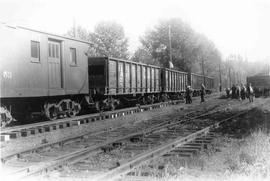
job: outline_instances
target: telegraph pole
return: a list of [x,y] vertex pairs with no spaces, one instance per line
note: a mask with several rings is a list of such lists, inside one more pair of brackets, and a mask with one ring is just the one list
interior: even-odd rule
[[169,62],[170,60],[169,65],[169,69],[170,67],[170,61],[172,64],[172,52],[171,39],[171,26],[169,23],[169,28],[168,32],[169,36],[169,55],[170,59]]
[[77,31],[75,17],[73,20],[73,32],[74,34],[73,33],[74,38],[77,38]]
[[219,67],[220,81],[220,93],[222,90],[222,85],[221,72],[221,61],[220,59]]
[[230,89],[232,87],[231,82],[231,68],[229,66],[229,81]]
[[205,84],[205,76],[204,63],[204,58],[202,58],[202,69],[204,81],[204,86]]

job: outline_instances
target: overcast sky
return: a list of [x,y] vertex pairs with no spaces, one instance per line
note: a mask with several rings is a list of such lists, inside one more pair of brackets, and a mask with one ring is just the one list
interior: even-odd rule
[[134,51],[139,45],[139,37],[158,23],[160,20],[178,17],[189,23],[192,27],[196,31],[204,34],[215,43],[222,54],[224,58],[231,53],[239,53],[249,58],[249,60],[253,60],[270,57],[270,0],[0,0],[0,21],[30,27],[36,29],[58,34],[64,34],[73,24],[74,19],[77,25],[80,25],[92,31],[97,23],[101,21],[113,20],[123,25],[126,35],[129,39],[130,51]]

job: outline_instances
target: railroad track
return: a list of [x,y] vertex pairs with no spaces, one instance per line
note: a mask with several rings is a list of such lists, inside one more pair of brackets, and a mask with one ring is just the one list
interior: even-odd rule
[[[109,111],[100,113],[89,114],[75,117],[71,118],[65,118],[52,121],[44,121],[36,123],[16,126],[4,128],[0,128],[0,138],[1,142],[15,139],[25,137],[36,135],[57,130],[62,129],[68,128],[76,126],[89,124],[100,120],[117,118],[128,115],[142,112],[155,109],[166,107],[170,105],[174,105],[185,102],[182,100],[175,100],[172,101],[157,103],[149,105],[145,105],[136,107],[121,109],[113,111]],[[213,93],[212,97],[218,96]],[[206,96],[209,97],[211,96]],[[199,98],[194,98],[197,99]]]
[[[203,128],[199,128],[186,136],[181,136],[167,143],[149,150],[140,154],[133,158],[123,162],[118,167],[107,172],[101,175],[94,179],[99,180],[118,180],[122,178],[122,180],[129,180],[127,179],[135,180],[138,175],[135,173],[140,173],[141,180],[144,175],[144,180],[151,175],[150,171],[142,171],[142,167],[144,170],[146,167],[151,168],[155,166],[150,162],[162,157],[175,157],[175,156],[184,158],[192,156],[196,152],[200,151],[208,144],[217,136],[214,130],[218,127],[225,122],[246,114],[249,111],[243,111],[232,115],[227,118],[220,120],[207,126]],[[163,169],[164,165],[162,164],[156,167]],[[139,167],[140,171],[132,171]]]
[[[197,118],[208,116],[217,112],[213,110],[213,112],[201,114],[198,116],[191,117],[184,119],[177,119],[171,120],[171,117],[169,120],[155,123],[156,124],[149,124],[153,126],[147,129],[141,130],[142,124],[137,128],[132,127],[128,129],[122,128],[112,130],[94,135],[94,134],[86,136],[85,138],[83,134],[79,139],[84,140],[83,143],[95,143],[93,144],[79,144],[84,146],[84,149],[79,149],[76,145],[72,151],[70,144],[68,146],[70,152],[65,154],[63,152],[65,149],[63,144],[59,146],[61,156],[55,156],[51,159],[45,158],[49,161],[41,162],[45,159],[39,160],[38,164],[31,163],[31,158],[33,163],[38,162],[36,158],[31,157],[27,159],[32,152],[36,152],[39,148],[27,151],[31,153],[23,157],[19,156],[14,160],[23,160],[23,162],[27,162],[29,165],[19,169],[14,172],[14,166],[10,174],[13,176],[17,175],[17,177],[34,175],[40,173],[49,171],[54,169],[68,164],[68,165],[79,162],[79,161],[89,157],[89,154],[94,153],[98,150],[104,152],[109,152],[119,145],[122,146],[123,140],[140,140],[140,137],[148,137],[163,129],[167,130],[169,127],[173,128],[181,126],[185,122],[193,120]],[[13,166],[15,165],[17,166],[21,164],[15,161],[15,164],[13,161]],[[37,154],[42,158],[46,157],[43,155],[39,153]],[[49,153],[45,151],[45,155]],[[10,166],[10,163],[5,164]],[[51,153],[55,153],[55,151]],[[110,137],[110,139],[107,138]]]
[[[1,162],[4,163],[8,160],[14,157],[19,158],[23,155],[39,151],[48,147],[51,147],[59,145],[62,146],[67,143],[79,141],[83,140],[86,137],[98,135],[101,135],[109,132],[116,131],[121,132],[121,129],[125,129],[125,127],[123,126],[119,126],[113,128],[111,127],[103,129],[99,131],[94,132],[92,131],[89,132],[78,134],[74,136],[65,137],[56,141],[45,143],[40,144],[38,145],[34,145],[34,147],[30,147],[25,149],[20,149],[17,151],[9,152],[6,154],[2,154],[1,158]],[[139,129],[144,128],[151,127],[152,130],[157,129],[158,129],[162,126],[168,124],[169,121],[173,126],[173,121],[170,120],[175,116],[170,117],[170,116],[166,118],[167,120],[168,121],[161,119],[156,120],[154,116],[151,120],[142,123],[137,128],[133,127],[132,126],[128,132],[133,132]],[[217,106],[211,106],[207,108],[207,111],[206,110],[196,111],[192,111],[182,115],[181,119],[184,119],[191,118],[199,114],[212,111],[222,106],[227,103],[225,101]],[[156,118],[160,117],[158,115]]]
[[73,118],[65,118],[54,121],[48,121],[31,124],[16,126],[12,127],[2,128],[0,130],[1,141],[9,141],[7,140],[35,135],[60,129],[63,129],[84,124],[89,124],[89,123],[101,120],[108,119],[116,118],[132,114],[160,108],[169,106],[170,105],[175,105],[184,102],[181,100],[176,100],[178,101],[173,101],[158,103],[150,105],[146,105],[137,107],[127,108],[118,110],[99,113],[77,116]]

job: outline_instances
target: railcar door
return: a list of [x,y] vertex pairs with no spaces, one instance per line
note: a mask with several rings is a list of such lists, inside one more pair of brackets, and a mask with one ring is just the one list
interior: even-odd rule
[[49,88],[54,88],[58,89],[63,88],[62,75],[61,55],[61,43],[56,41],[53,41],[49,40],[48,45],[48,62],[49,80]]

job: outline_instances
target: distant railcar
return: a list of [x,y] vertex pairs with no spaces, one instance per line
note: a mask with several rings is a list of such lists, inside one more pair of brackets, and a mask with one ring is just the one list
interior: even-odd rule
[[166,94],[170,97],[175,97],[176,95],[176,98],[180,96],[185,92],[185,88],[188,83],[188,73],[171,69],[165,68],[162,71],[161,77],[162,81],[162,92]]
[[88,94],[88,80],[87,57],[86,53],[91,43],[83,41],[56,35],[21,27],[14,27],[3,24],[0,24],[0,47],[1,51],[0,55],[1,67],[0,65],[1,81],[1,105],[7,109],[12,111],[12,115],[19,120],[23,115],[31,116],[43,112],[50,120],[64,114],[70,116],[77,114],[80,109],[80,102],[84,95]]
[[189,77],[189,81],[192,89],[194,90],[193,92],[194,96],[198,96],[200,93],[202,83],[203,84],[204,84],[206,89],[206,93],[211,93],[214,87],[214,79],[212,77],[200,75],[201,74],[190,73]]
[[255,96],[258,97],[263,95],[268,96],[270,95],[270,75],[257,75],[255,76],[251,76],[247,77],[247,84],[248,86],[251,82],[251,84],[254,89]]

